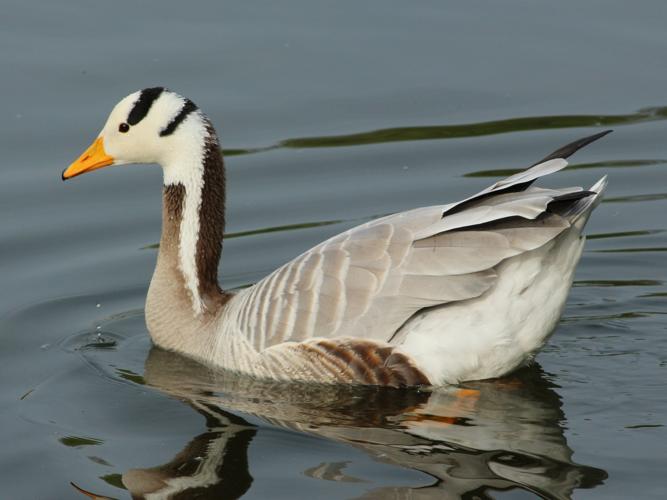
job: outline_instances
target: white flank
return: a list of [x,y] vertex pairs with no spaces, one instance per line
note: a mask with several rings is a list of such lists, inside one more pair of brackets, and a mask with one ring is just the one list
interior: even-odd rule
[[411,357],[435,385],[493,378],[509,372],[529,360],[544,344],[559,320],[572,282],[574,272],[583,250],[584,239],[579,236],[579,230],[573,228],[558,238],[541,247],[506,260],[497,267],[498,281],[489,292],[476,299],[450,304],[446,307],[429,309],[414,316],[404,326],[405,340],[398,350]]

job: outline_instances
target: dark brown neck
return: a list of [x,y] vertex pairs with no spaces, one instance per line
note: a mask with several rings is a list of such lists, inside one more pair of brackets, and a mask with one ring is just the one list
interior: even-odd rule
[[[209,124],[208,129],[209,133],[205,148],[202,196],[199,212],[199,238],[197,244],[196,261],[200,293],[207,307],[216,305],[223,296],[222,291],[218,283],[218,268],[221,257],[225,224],[225,196],[226,186],[224,162],[217,137],[213,129]],[[215,304],[208,304],[211,300]]]

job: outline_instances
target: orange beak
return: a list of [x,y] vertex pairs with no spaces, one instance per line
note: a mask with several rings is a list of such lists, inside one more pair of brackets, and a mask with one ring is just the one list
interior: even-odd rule
[[66,169],[62,172],[62,179],[64,180],[95,170],[114,164],[114,159],[106,153],[102,138],[98,137],[90,147],[74,162]]

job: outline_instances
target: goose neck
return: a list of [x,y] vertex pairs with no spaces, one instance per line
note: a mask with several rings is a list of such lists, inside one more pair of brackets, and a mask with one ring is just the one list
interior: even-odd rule
[[220,289],[217,278],[219,261],[221,256],[225,217],[225,178],[224,165],[215,133],[210,129],[198,148],[187,148],[188,155],[180,155],[164,166],[165,182],[163,194],[163,226],[160,253],[172,254],[165,259],[158,259],[158,264],[173,266],[177,269],[193,313],[197,316],[217,310],[226,296]]

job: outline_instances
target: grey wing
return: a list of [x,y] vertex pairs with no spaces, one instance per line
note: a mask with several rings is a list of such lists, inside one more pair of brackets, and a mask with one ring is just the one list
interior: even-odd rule
[[[379,219],[342,233],[318,245],[281,267],[251,288],[241,292],[238,319],[252,344],[259,350],[286,341],[300,341],[315,337],[330,337],[352,336],[370,339],[386,340],[421,305],[408,306],[398,299],[403,280],[402,267],[411,254],[415,230],[434,223],[441,218],[442,207],[428,207]],[[471,296],[463,288],[473,289],[477,296],[489,286],[491,277],[481,276],[460,280],[459,291],[451,290],[454,297]]]
[[596,193],[575,188],[553,190],[528,187],[534,179],[567,166],[565,159],[547,157],[547,161],[502,181],[472,197],[455,204],[422,208],[393,215],[364,224],[327,240],[286,264],[252,287],[243,291],[238,298],[238,321],[254,346],[259,350],[287,341],[302,341],[317,337],[335,338],[358,337],[381,342],[389,341],[402,324],[420,309],[481,296],[496,280],[495,266],[503,260],[543,245],[571,226],[577,215],[590,209],[591,203],[581,203]]

